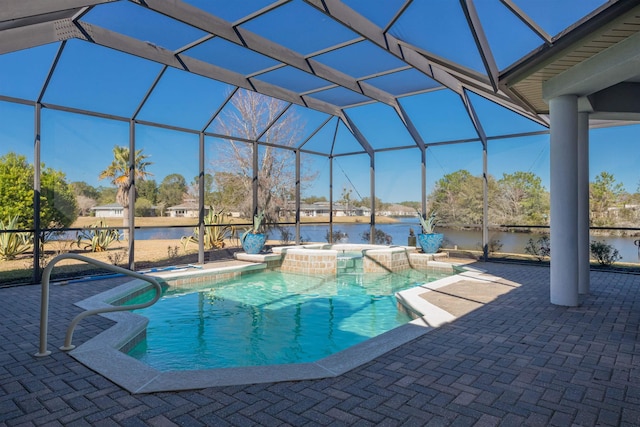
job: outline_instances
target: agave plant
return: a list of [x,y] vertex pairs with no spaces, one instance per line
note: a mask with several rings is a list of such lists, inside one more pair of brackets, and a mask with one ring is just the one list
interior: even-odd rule
[[262,223],[264,219],[265,215],[265,211],[261,210],[258,214],[254,215],[252,227],[249,228],[241,235],[241,239],[243,242],[248,234],[260,234],[262,231]]
[[423,234],[431,234],[435,233],[435,227],[438,223],[437,214],[435,211],[432,211],[427,219],[425,219],[420,211],[416,210],[422,229]]
[[[234,233],[234,227],[230,225],[225,224],[229,215],[222,210],[215,212],[210,205],[208,213],[204,219],[205,228],[204,229],[204,239],[203,241],[205,250],[214,249],[220,249],[225,247],[225,239],[229,238]],[[181,243],[185,252],[189,243],[199,244],[199,227],[195,227],[191,236],[183,236],[181,239]]]
[[32,240],[31,233],[26,232],[4,231],[7,230],[15,230],[18,226],[19,216],[12,216],[14,217],[9,217],[4,221],[0,220],[0,259],[5,260],[10,260],[14,259],[19,255],[26,252],[32,248]]
[[121,235],[119,231],[114,229],[106,229],[107,225],[102,219],[96,223],[90,226],[89,229],[83,230],[76,234],[76,244],[84,249],[90,249],[91,252],[101,252],[106,251],[111,244],[121,239]]

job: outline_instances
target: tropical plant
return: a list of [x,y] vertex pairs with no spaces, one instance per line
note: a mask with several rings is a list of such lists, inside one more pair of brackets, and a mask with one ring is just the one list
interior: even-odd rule
[[600,265],[608,266],[623,258],[619,255],[619,251],[613,247],[613,246],[602,241],[594,241],[590,243],[590,251],[593,257],[597,260]]
[[6,221],[0,220],[0,259],[5,260],[13,260],[19,255],[26,252],[32,248],[32,234],[27,232],[5,231],[8,230],[14,230],[18,228],[19,218],[17,215],[6,219]]
[[418,214],[418,218],[419,218],[423,234],[431,234],[435,233],[435,227],[438,223],[437,213],[434,210],[430,213],[428,218],[425,218],[419,210],[415,210]]
[[[120,146],[114,146],[113,150],[114,158],[109,166],[99,174],[99,179],[104,179],[109,178],[113,184],[117,187],[116,197],[116,201],[123,206],[123,225],[126,229],[129,225],[129,210],[130,206],[129,193],[133,180],[133,177],[137,181],[142,181],[152,174],[145,169],[153,163],[146,161],[149,156],[142,154],[142,149],[135,151],[133,162],[134,177],[130,176],[130,152],[129,148]],[[135,203],[136,194],[133,201]]]
[[[229,238],[233,233],[235,229],[234,227],[226,223],[229,215],[222,210],[215,212],[212,206],[210,206],[207,214],[204,218],[204,238],[203,242],[205,250],[225,248],[225,239]],[[199,227],[195,227],[191,236],[183,236],[181,239],[181,243],[185,252],[189,243],[199,244]]]
[[76,233],[76,243],[78,247],[81,247],[86,250],[88,249],[92,252],[101,252],[106,251],[109,246],[115,242],[119,241],[121,239],[121,235],[119,231],[114,229],[109,229],[107,224],[102,219],[86,229]]

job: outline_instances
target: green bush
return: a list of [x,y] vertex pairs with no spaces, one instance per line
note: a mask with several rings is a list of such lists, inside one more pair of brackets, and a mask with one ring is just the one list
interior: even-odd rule
[[592,241],[590,244],[590,251],[594,259],[596,259],[600,265],[607,266],[611,265],[622,258],[619,254],[619,251],[613,247],[613,246],[602,241]]

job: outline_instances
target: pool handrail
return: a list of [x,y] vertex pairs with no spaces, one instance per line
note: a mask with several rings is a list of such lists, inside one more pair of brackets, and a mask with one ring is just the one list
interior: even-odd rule
[[159,283],[153,278],[140,273],[92,259],[78,254],[67,253],[59,255],[52,259],[44,269],[41,284],[41,306],[40,331],[39,352],[34,355],[37,357],[43,357],[51,354],[51,351],[47,350],[48,316],[50,275],[55,264],[64,259],[74,259],[88,263],[104,269],[142,280],[150,283],[156,292],[155,296],[149,301],[142,303],[133,305],[104,307],[85,311],[76,316],[71,322],[67,330],[64,344],[59,350],[68,351],[76,347],[71,344],[74,330],[78,323],[85,317],[92,315],[110,312],[127,311],[148,307],[158,301],[162,293],[162,289]]

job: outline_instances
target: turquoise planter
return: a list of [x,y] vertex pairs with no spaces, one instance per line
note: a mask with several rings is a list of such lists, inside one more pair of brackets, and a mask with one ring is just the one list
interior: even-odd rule
[[436,253],[441,246],[443,241],[444,235],[440,233],[433,233],[429,234],[418,234],[418,244],[422,249],[424,253]]
[[266,234],[256,234],[248,233],[242,241],[242,246],[244,250],[247,254],[257,254],[261,252],[265,244],[266,240]]

